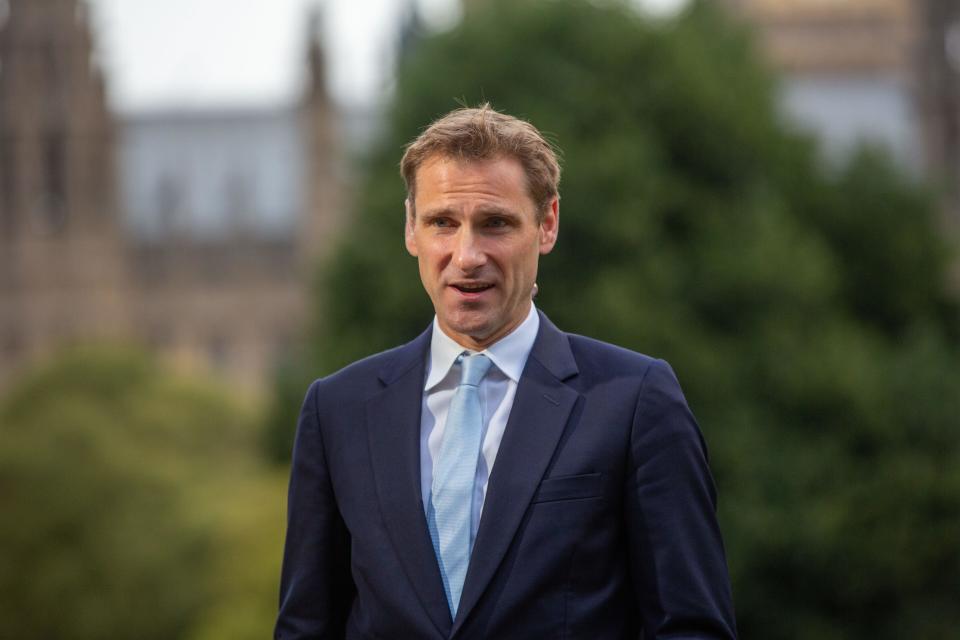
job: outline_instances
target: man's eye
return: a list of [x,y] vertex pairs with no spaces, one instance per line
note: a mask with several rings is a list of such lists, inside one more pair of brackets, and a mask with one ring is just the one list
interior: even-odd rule
[[492,218],[487,221],[487,227],[497,228],[501,228],[505,227],[509,224],[507,220],[503,218]]
[[446,218],[433,218],[427,223],[432,226],[439,227],[443,228],[452,226],[450,220]]

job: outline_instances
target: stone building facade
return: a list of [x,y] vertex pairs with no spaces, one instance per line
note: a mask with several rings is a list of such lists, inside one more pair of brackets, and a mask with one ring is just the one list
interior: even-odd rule
[[719,0],[757,28],[762,48],[775,68],[782,73],[784,108],[799,122],[819,134],[829,155],[843,155],[860,142],[879,143],[887,147],[904,165],[944,187],[947,223],[960,224],[960,25],[960,4],[953,0]]
[[248,391],[262,390],[280,357],[300,347],[307,310],[312,266],[330,246],[342,205],[342,171],[334,109],[327,94],[322,51],[315,23],[310,26],[307,87],[299,104],[274,109],[140,114],[119,119],[108,107],[103,74],[93,62],[93,36],[83,0],[6,0],[0,10],[0,390],[21,370],[66,344],[92,341],[131,342],[145,345],[183,370],[216,374]]

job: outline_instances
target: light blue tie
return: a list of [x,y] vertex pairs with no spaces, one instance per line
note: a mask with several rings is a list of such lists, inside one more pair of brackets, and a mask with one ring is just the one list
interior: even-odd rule
[[455,617],[462,592],[471,553],[472,502],[476,470],[479,457],[483,422],[481,402],[478,385],[493,363],[483,354],[469,355],[465,353],[458,358],[461,365],[461,381],[451,401],[441,448],[433,469],[430,506],[428,510],[428,524],[451,613]]

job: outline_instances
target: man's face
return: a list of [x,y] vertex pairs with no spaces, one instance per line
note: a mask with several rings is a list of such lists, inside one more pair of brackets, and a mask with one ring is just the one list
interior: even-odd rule
[[521,323],[529,311],[533,286],[536,279],[539,255],[549,253],[556,242],[560,209],[556,197],[550,204],[541,222],[537,222],[536,207],[528,192],[525,173],[519,160],[507,157],[476,161],[464,161],[436,155],[428,160],[417,170],[414,208],[408,200],[405,239],[407,250],[418,259],[422,282],[433,303],[440,327],[461,345],[480,350],[506,335]]

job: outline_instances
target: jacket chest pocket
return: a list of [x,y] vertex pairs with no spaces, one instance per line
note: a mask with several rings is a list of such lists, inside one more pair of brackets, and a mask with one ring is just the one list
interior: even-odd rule
[[542,480],[533,498],[532,503],[539,503],[578,500],[604,497],[604,488],[605,484],[603,474],[599,472],[592,473],[553,477],[549,477]]

